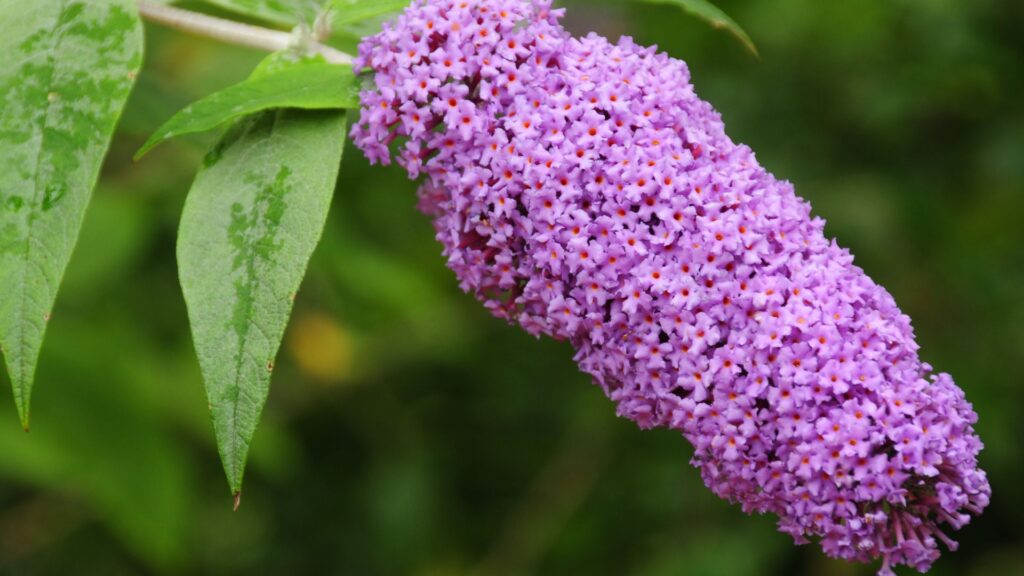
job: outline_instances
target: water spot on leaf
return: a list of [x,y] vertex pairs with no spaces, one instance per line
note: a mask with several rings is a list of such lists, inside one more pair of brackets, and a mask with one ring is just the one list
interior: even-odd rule
[[5,199],[4,203],[3,203],[7,210],[14,212],[16,212],[22,209],[24,205],[24,199],[18,196],[13,196],[13,195]]
[[246,210],[241,203],[233,203],[231,222],[228,231],[234,254],[233,266],[235,271],[243,271],[242,276],[235,281],[236,297],[232,325],[241,342],[249,331],[253,310],[254,292],[264,269],[273,266],[275,256],[284,243],[278,236],[282,219],[287,205],[285,200],[291,189],[290,179],[292,172],[289,167],[282,165],[272,183],[263,183],[259,173],[249,173],[242,179],[247,185],[259,187],[250,209]]
[[42,207],[43,211],[50,211],[63,200],[67,192],[67,188],[62,182],[55,182],[47,185],[43,196]]

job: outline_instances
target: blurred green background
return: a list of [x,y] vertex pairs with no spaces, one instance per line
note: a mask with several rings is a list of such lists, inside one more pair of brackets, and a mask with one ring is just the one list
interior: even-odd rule
[[[870,575],[872,568],[828,561],[815,546],[794,547],[768,517],[749,518],[703,488],[684,439],[668,431],[639,432],[574,366],[568,345],[533,338],[493,318],[455,286],[426,218],[415,212],[414,185],[397,169],[370,168],[355,149],[348,150],[327,231],[306,279],[282,350],[262,426],[256,436],[241,510],[234,514],[215,448],[174,263],[175,231],[183,200],[210,136],[166,144],[136,165],[130,158],[146,136],[183,104],[245,77],[262,55],[147,27],[147,63],[113,146],[48,333],[37,384],[31,434],[21,432],[9,392],[0,393],[0,574],[323,574],[457,576],[588,574],[653,576]],[[569,2],[568,26],[579,33],[628,34],[689,61],[698,93],[722,111],[732,138],[750,144],[773,173],[792,182],[871,276],[888,288],[915,323],[924,358],[955,377],[977,409],[995,499],[986,513],[958,535],[962,549],[939,560],[934,575],[1024,575],[1024,424],[1024,3],[1014,0],[721,0],[720,5],[745,27],[762,51],[758,62],[731,38],[670,7],[611,2]]]

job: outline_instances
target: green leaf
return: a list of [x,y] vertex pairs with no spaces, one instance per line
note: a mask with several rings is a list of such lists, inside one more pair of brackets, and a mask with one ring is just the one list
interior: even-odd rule
[[213,418],[219,450],[230,486],[236,496],[240,491],[249,446],[268,393],[273,365],[295,298],[313,250],[319,241],[335,186],[345,139],[346,116],[343,111],[307,111],[290,109],[264,112],[237,122],[207,156],[186,201],[179,232],[178,249],[179,273]]
[[755,57],[760,57],[757,48],[747,33],[735,21],[719,8],[707,0],[638,0],[646,3],[671,5],[680,7],[689,13],[707,22],[716,29],[725,29],[738,39]]
[[284,67],[269,67],[246,80],[204,98],[183,109],[157,130],[136,154],[136,160],[161,142],[177,136],[211,130],[238,118],[260,111],[277,108],[326,109],[350,109],[359,107],[358,95],[359,83],[350,66],[335,65],[317,61],[307,61]]
[[132,0],[0,0],[0,51],[6,56],[0,64],[0,273],[0,344],[12,382],[15,400],[23,426],[28,427],[32,383],[46,327],[63,273],[73,251],[89,200],[113,132],[141,64],[142,36],[138,15]]
[[[273,75],[286,69],[309,64],[326,64],[326,61],[322,55],[318,54],[306,54],[298,53],[292,50],[282,50],[271,54],[263,59],[253,70],[250,74],[248,80],[252,80],[263,77]],[[346,69],[351,67],[344,66]]]
[[333,0],[333,6],[336,10],[332,21],[335,26],[349,24],[400,11],[410,5],[410,0]]
[[292,26],[303,23],[311,24],[314,20],[325,0],[203,0],[208,4],[245,16],[284,26]]

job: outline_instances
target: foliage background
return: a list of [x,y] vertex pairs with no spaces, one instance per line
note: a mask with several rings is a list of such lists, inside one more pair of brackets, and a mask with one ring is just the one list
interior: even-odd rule
[[[568,345],[534,339],[494,319],[459,290],[438,252],[428,220],[415,212],[414,187],[398,169],[370,169],[354,149],[347,153],[324,241],[314,258],[283,347],[263,424],[257,433],[242,508],[233,514],[212,436],[177,279],[173,245],[182,202],[210,137],[167,144],[136,165],[130,157],[151,131],[186,102],[244,78],[262,55],[147,27],[147,62],[115,141],[51,323],[38,377],[30,435],[21,432],[9,394],[0,397],[0,574],[408,574],[421,576],[563,574],[736,576],[769,574],[868,575],[872,569],[828,561],[814,546],[794,547],[768,517],[749,518],[703,489],[685,441],[670,431],[641,432],[614,416],[613,407],[574,367]],[[578,0],[569,4],[572,30],[631,35],[689,61],[698,91],[723,113],[733,139],[751,144],[770,171],[793,181],[838,238],[914,319],[925,359],[954,375],[976,407],[995,499],[987,513],[959,535],[961,551],[943,556],[933,574],[1024,575],[1024,453],[1024,225],[1024,4],[1014,0],[722,0],[721,5],[751,33],[763,56],[757,62],[732,39],[669,7]]]

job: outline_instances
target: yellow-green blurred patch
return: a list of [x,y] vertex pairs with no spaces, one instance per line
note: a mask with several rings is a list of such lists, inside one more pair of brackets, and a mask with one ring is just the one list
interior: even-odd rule
[[335,384],[349,379],[353,373],[354,350],[353,339],[348,331],[332,317],[318,312],[309,312],[296,315],[286,343],[289,354],[302,374],[321,384]]

